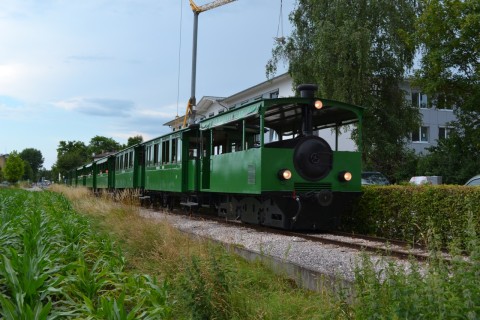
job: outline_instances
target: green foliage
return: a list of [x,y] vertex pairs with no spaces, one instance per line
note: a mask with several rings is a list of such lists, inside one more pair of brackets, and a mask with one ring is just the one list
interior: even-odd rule
[[102,154],[108,152],[118,151],[123,148],[122,147],[119,143],[114,140],[114,139],[101,136],[94,136],[90,141],[90,142],[88,146],[88,150],[90,154],[97,154],[95,155]]
[[[383,172],[392,177],[396,171],[408,158],[406,143],[411,131],[419,126],[420,121],[418,108],[414,108],[404,100],[404,94],[399,86],[408,68],[412,66],[415,46],[407,35],[413,32],[416,8],[415,1],[394,2],[385,0],[369,1],[354,1],[300,0],[296,9],[290,16],[294,29],[292,35],[283,43],[278,43],[273,50],[273,56],[267,65],[267,75],[275,74],[277,64],[283,60],[289,62],[289,72],[292,76],[295,84],[306,83],[318,83],[320,96],[366,107],[362,132],[364,159],[367,166]],[[354,137],[359,133],[354,129]]]
[[24,173],[24,162],[20,157],[16,151],[12,151],[8,157],[5,166],[5,176],[8,181],[12,183],[15,183],[20,180]]
[[140,135],[136,135],[138,136],[129,137],[126,146],[123,146],[126,148],[143,142],[143,137]]
[[153,278],[128,273],[124,271],[124,258],[108,238],[95,232],[86,220],[72,211],[69,203],[60,195],[44,192],[31,192],[7,189],[0,192],[0,319],[44,319],[65,318],[88,319],[160,319],[168,317],[171,309],[168,300],[166,284],[160,285]]
[[420,67],[415,76],[415,83],[426,93],[433,98],[428,101],[438,108],[453,108],[457,119],[449,125],[455,128],[455,132],[444,142],[440,142],[438,147],[433,148],[423,164],[426,170],[439,172],[449,182],[462,183],[470,177],[480,172],[480,110],[480,62],[478,58],[480,50],[480,8],[477,0],[450,0],[446,1],[436,0],[423,0],[421,4],[422,10],[417,22],[416,31],[417,42],[422,46],[422,57]]
[[24,160],[24,173],[22,177],[22,180],[27,181],[25,180],[29,180],[33,182],[35,180],[34,178],[34,174],[32,169],[30,165],[27,161]]
[[66,176],[69,171],[78,167],[86,163],[89,158],[87,146],[83,142],[79,141],[60,141],[57,150],[57,160],[52,170],[55,177],[59,174],[62,176]]
[[363,194],[358,203],[353,215],[345,219],[346,229],[352,230],[358,233],[371,234],[392,239],[401,239],[415,243],[439,245],[445,247],[454,241],[460,242],[462,246],[466,246],[469,240],[469,234],[465,232],[471,222],[468,214],[470,209],[473,216],[473,224],[476,230],[480,230],[480,210],[477,209],[480,202],[480,188],[444,185],[438,186],[426,186],[395,186],[381,187],[371,186],[363,188]]
[[[44,161],[41,151],[33,148],[27,148],[22,151],[19,155],[28,165],[26,165],[26,170],[25,174],[27,179],[29,179],[33,181],[37,181],[38,177],[38,172],[43,165]],[[31,168],[28,171],[27,168]]]
[[231,280],[229,273],[228,259],[222,257],[218,258],[218,254],[213,253],[209,256],[209,260],[203,261],[193,255],[182,280],[182,294],[191,312],[191,319],[231,319],[232,306],[229,303],[229,299]]
[[424,156],[419,158],[418,169],[417,171],[423,175],[435,175],[442,176],[444,183],[451,184],[463,184],[469,179],[475,175],[480,173],[480,155],[479,151],[475,152],[471,152],[471,148],[467,147],[469,141],[456,133],[453,133],[448,139],[439,141],[437,146],[430,148],[430,153]]
[[477,55],[480,50],[480,35],[478,31],[480,27],[480,8],[476,0],[461,1],[457,0],[430,0],[421,2],[422,12],[418,19],[416,29],[417,41],[422,44],[423,54],[421,61],[421,67],[416,73],[417,82],[425,92],[435,95],[434,104],[440,108],[455,106],[466,111],[479,111],[478,101],[480,93],[480,88],[478,87],[480,62]]
[[463,253],[469,257],[458,255],[463,251],[458,248],[452,248],[453,259],[447,264],[440,255],[431,257],[427,265],[420,266],[412,261],[409,270],[392,262],[381,261],[377,264],[385,264],[383,268],[374,265],[366,255],[356,271],[355,290],[357,294],[354,302],[350,308],[354,319],[478,319],[480,315],[480,279],[478,275],[480,271],[480,244],[477,232],[478,225],[475,221],[471,210],[466,210],[465,215],[470,218],[466,228],[467,238],[467,245]]

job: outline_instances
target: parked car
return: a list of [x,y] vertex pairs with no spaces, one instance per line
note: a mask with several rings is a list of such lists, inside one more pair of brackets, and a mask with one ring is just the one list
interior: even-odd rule
[[412,184],[417,185],[422,185],[426,184],[433,185],[438,185],[442,184],[442,177],[440,176],[415,176],[411,178],[409,182]]
[[388,180],[382,173],[378,172],[362,172],[361,177],[361,181],[362,185],[389,185],[390,183]]
[[465,184],[465,186],[480,186],[480,175],[477,175],[468,180]]

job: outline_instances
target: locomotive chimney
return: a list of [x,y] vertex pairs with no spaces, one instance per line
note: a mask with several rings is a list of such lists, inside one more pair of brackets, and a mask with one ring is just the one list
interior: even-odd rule
[[[312,108],[311,104],[307,104],[302,106],[302,134],[305,136],[313,136],[312,119]],[[313,99],[318,88],[317,84],[302,84],[297,86],[297,90],[300,94],[300,98],[309,98]]]
[[297,90],[300,94],[300,97],[305,98],[314,98],[315,92],[317,91],[318,87],[316,84],[302,84],[297,86]]

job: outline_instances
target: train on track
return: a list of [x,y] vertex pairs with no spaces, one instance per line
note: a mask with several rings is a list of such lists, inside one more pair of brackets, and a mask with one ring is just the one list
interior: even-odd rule
[[[297,89],[300,93],[300,97],[259,99],[197,122],[187,127],[125,149],[87,164],[69,173],[69,183],[76,186],[85,186],[97,192],[111,192],[128,189],[139,189],[142,199],[148,199],[151,203],[171,208],[178,205],[193,211],[202,208],[208,208],[220,216],[248,223],[284,229],[307,230],[321,230],[330,229],[338,224],[341,213],[350,208],[352,201],[361,193],[361,152],[338,150],[338,135],[341,127],[355,124],[361,138],[363,108],[337,101],[315,98],[316,85],[300,85]],[[325,128],[337,136],[332,146],[315,133]],[[362,144],[357,140],[358,151]]]

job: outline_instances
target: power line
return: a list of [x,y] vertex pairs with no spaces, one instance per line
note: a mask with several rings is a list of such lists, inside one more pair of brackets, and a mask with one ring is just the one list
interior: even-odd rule
[[179,39],[178,60],[178,67],[177,88],[177,101],[176,105],[177,109],[177,113],[176,115],[178,118],[179,114],[178,115],[179,107],[180,87],[180,83],[181,63],[181,56],[182,36],[182,31],[183,11],[183,7],[182,0],[180,0],[180,16],[179,35]]

